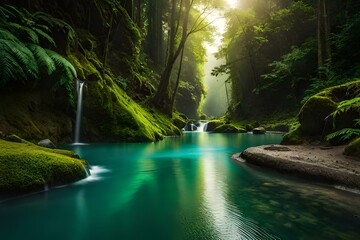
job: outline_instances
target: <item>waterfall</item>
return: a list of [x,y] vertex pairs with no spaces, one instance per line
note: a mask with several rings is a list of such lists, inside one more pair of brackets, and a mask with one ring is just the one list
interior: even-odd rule
[[82,103],[83,87],[85,82],[78,79],[77,80],[77,95],[78,93],[77,106],[76,119],[75,132],[74,143],[79,143],[80,137],[81,118],[82,108]]
[[201,121],[197,123],[198,126],[196,131],[199,132],[206,132],[207,128],[208,122],[203,122]]

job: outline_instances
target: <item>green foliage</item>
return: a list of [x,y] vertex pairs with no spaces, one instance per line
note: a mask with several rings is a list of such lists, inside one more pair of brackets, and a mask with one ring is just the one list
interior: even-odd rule
[[[340,102],[335,111],[331,113],[331,115],[334,119],[333,124],[333,129],[335,129],[336,119],[340,115],[350,111],[351,110],[356,111],[360,114],[360,97],[356,97],[356,98],[351,99]],[[360,136],[360,129],[357,128],[343,128],[330,134],[326,135],[326,140],[329,141],[334,140],[339,143],[344,142],[357,136]],[[360,127],[360,119],[354,119],[354,126],[357,127],[356,126]]]
[[302,136],[301,124],[298,122],[291,127],[291,128],[289,132],[284,136],[282,141],[281,144],[284,145],[298,145],[303,143]]
[[340,143],[343,142],[344,142],[355,137],[360,136],[360,129],[349,128],[345,128],[335,132],[328,135],[327,135],[325,139],[328,141],[335,140]]
[[[352,109],[355,110],[360,110],[360,97],[356,97],[356,98],[351,99],[340,102],[336,109],[331,115],[334,119],[335,120],[337,116],[338,116],[343,113],[347,112]],[[359,119],[356,120],[359,121]]]
[[115,78],[115,81],[119,87],[125,91],[127,90],[128,86],[128,80],[119,75],[119,76]]
[[245,8],[232,10],[226,15],[228,25],[223,46],[217,56],[226,58],[226,63],[213,69],[212,74],[216,76],[225,73],[229,74],[232,85],[231,104],[230,109],[234,110],[234,117],[241,116],[235,112],[240,112],[243,118],[249,115],[257,115],[285,109],[294,110],[296,100],[302,98],[301,92],[316,66],[316,47],[314,38],[311,38],[312,31],[311,26],[314,22],[314,10],[312,6],[304,1],[273,1],[270,5],[263,1],[250,1],[244,4]]
[[39,13],[31,14],[24,9],[19,10],[12,6],[7,5],[5,6],[0,6],[0,10],[5,14],[0,17],[0,72],[2,77],[0,80],[0,86],[4,86],[13,81],[20,81],[25,85],[29,83],[34,86],[46,75],[56,79],[53,90],[57,90],[59,86],[63,86],[68,91],[70,104],[74,102],[72,86],[73,79],[76,78],[76,72],[73,66],[62,56],[42,46],[42,42],[53,45],[56,44],[50,35],[50,31],[48,27],[39,22],[39,19],[47,22],[53,27],[67,27],[70,38],[71,40],[75,34],[70,26],[61,20],[52,17],[44,13]]
[[275,61],[269,64],[269,67],[273,70],[269,73],[266,73],[261,76],[264,80],[260,88],[255,89],[255,93],[264,90],[268,90],[272,88],[276,88],[280,84],[289,84],[292,89],[296,90],[301,82],[306,81],[310,78],[315,65],[316,64],[314,60],[315,56],[315,39],[309,39],[299,47],[297,46],[292,46],[291,51],[288,53],[282,56],[280,61]]

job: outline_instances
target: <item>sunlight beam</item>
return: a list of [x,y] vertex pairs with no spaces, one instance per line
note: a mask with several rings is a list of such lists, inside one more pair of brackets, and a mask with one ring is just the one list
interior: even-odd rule
[[238,6],[238,0],[226,0],[227,3],[229,8],[237,8]]

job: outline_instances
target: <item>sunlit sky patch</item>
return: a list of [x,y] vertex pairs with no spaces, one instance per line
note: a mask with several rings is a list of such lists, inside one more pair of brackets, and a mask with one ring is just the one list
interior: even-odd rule
[[226,0],[227,4],[228,4],[229,8],[236,8],[238,3],[238,0]]

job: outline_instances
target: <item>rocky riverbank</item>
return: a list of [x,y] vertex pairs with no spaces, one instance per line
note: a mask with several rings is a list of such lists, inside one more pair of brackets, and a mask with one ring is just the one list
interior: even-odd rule
[[251,147],[240,153],[234,154],[232,157],[233,160],[243,162],[273,169],[281,172],[319,181],[334,185],[338,185],[350,188],[360,189],[360,157],[351,157],[343,155],[344,146],[327,147],[307,145],[284,146],[282,145],[264,145],[266,146]]

